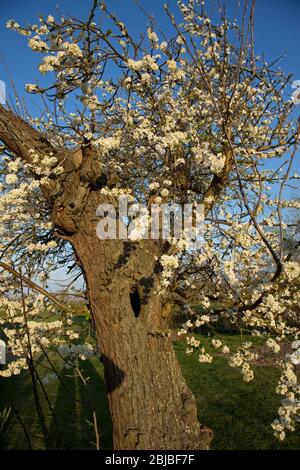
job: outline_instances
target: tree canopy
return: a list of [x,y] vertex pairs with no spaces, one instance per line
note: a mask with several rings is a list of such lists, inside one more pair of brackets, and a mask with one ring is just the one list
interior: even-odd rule
[[[299,199],[290,196],[291,185],[298,189],[298,176],[293,173],[299,144],[299,125],[293,114],[298,95],[292,99],[289,90],[292,78],[279,69],[277,62],[269,63],[255,52],[253,31],[254,7],[246,2],[238,22],[231,21],[222,9],[217,21],[207,15],[203,2],[177,0],[180,22],[171,7],[164,7],[173,32],[168,37],[156,27],[155,19],[149,15],[147,31],[135,38],[104,1],[95,0],[86,18],[41,16],[37,25],[20,25],[14,20],[8,21],[7,27],[28,38],[28,46],[41,57],[39,83],[26,84],[26,92],[40,96],[44,107],[40,116],[30,116],[20,103],[16,112],[0,104],[1,174],[0,179],[1,235],[0,252],[2,325],[15,359],[0,374],[4,378],[28,367],[28,358],[52,347],[62,355],[85,357],[94,350],[88,341],[81,345],[72,326],[73,307],[61,297],[47,291],[46,284],[49,273],[58,266],[69,266],[76,278],[82,267],[72,249],[73,240],[81,230],[84,214],[95,212],[89,219],[95,233],[98,219],[95,208],[100,203],[117,204],[119,197],[148,206],[171,202],[175,204],[204,204],[203,240],[195,245],[184,233],[179,239],[173,236],[166,240],[151,240],[148,232],[149,214],[139,216],[133,238],[121,244],[126,247],[125,264],[133,249],[157,269],[157,282],[146,288],[162,299],[165,316],[175,304],[186,313],[187,320],[178,333],[186,335],[187,354],[198,354],[200,363],[210,363],[214,358],[193,335],[194,329],[206,324],[213,332],[219,318],[225,318],[240,329],[265,338],[266,347],[277,356],[281,374],[276,392],[283,396],[278,418],[272,425],[277,436],[284,440],[286,430],[294,430],[299,414],[300,392],[296,369],[300,361],[299,300],[299,273],[297,222],[290,222],[289,210],[299,210]],[[258,357],[250,342],[243,342],[236,353],[214,335],[212,344],[216,351],[222,351],[231,366],[240,369],[243,380],[250,381],[254,378],[252,363]],[[134,287],[137,282],[137,273],[122,272],[124,260],[113,268],[129,276]],[[194,304],[201,305],[202,314],[195,313]],[[57,378],[51,371],[44,382]],[[47,320],[60,311],[61,319]],[[294,242],[285,244],[287,232]],[[41,318],[40,311],[47,311],[47,318]],[[167,327],[161,334],[168,335]]]

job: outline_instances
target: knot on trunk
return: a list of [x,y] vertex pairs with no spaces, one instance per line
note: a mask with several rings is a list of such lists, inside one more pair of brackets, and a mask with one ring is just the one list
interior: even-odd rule
[[77,227],[72,215],[71,211],[67,209],[62,205],[59,206],[54,209],[53,220],[53,222],[56,227],[66,235],[73,234],[77,231]]

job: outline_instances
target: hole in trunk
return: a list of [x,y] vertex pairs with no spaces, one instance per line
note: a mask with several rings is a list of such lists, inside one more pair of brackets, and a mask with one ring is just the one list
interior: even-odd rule
[[139,294],[138,290],[134,285],[130,290],[130,298],[131,306],[136,318],[138,317],[141,309],[141,303]]

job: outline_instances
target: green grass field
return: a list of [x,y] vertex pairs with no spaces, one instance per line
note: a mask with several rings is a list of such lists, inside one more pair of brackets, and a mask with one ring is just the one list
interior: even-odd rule
[[[196,356],[185,356],[185,342],[177,341],[174,346],[187,381],[196,397],[200,422],[212,428],[214,432],[213,449],[300,449],[300,433],[296,432],[289,435],[284,443],[279,443],[274,437],[270,425],[275,417],[280,398],[274,392],[278,371],[275,367],[264,365],[255,366],[256,377],[254,381],[248,384],[242,381],[239,371],[228,367],[226,360],[221,356],[216,358],[211,364],[199,364]],[[89,378],[89,384],[87,388],[78,377],[74,378],[71,371],[66,371],[63,384],[58,382],[46,386],[56,416],[57,424],[44,400],[43,403],[48,427],[51,433],[53,447],[68,449],[95,449],[95,441],[92,414],[95,405],[98,416],[101,448],[108,449],[112,447],[111,432],[111,425],[105,391],[102,365],[96,357],[79,364]],[[38,421],[34,407],[29,374],[25,372],[19,376],[7,379],[0,379],[0,411],[6,406],[13,404],[30,434],[33,449],[42,449],[46,447],[40,432]],[[12,412],[2,435],[1,434],[1,449],[27,449],[28,445],[20,422]],[[226,343],[234,349],[240,341],[239,336],[226,336]],[[200,337],[207,346],[209,341],[207,337]]]

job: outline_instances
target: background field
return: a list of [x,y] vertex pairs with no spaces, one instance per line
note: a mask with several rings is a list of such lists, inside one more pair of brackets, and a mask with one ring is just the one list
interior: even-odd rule
[[[186,357],[184,341],[177,341],[174,346],[187,381],[196,397],[200,422],[212,428],[214,432],[213,449],[300,449],[300,433],[296,432],[289,435],[283,444],[274,439],[270,425],[275,417],[280,398],[273,393],[278,374],[276,367],[268,365],[268,360],[255,366],[255,380],[248,384],[242,381],[239,371],[228,367],[226,360],[220,355],[210,364],[199,364],[196,356]],[[89,386],[85,386],[79,378],[72,376],[72,371],[66,371],[63,382],[55,382],[46,387],[56,416],[57,424],[45,402],[43,402],[47,423],[50,430],[53,448],[70,449],[95,449],[95,441],[93,423],[93,410],[95,405],[99,424],[101,449],[108,449],[112,447],[111,425],[106,396],[102,365],[98,358],[94,357],[79,365],[89,379]],[[25,372],[19,376],[7,379],[0,379],[0,410],[13,403],[30,435],[33,449],[41,449],[45,448],[34,406],[29,374]],[[20,422],[12,412],[0,441],[1,449],[27,449],[28,445]],[[240,341],[239,335],[223,335],[224,341],[234,349]],[[209,338],[201,335],[201,341],[209,348]],[[261,340],[255,338],[258,347]]]

